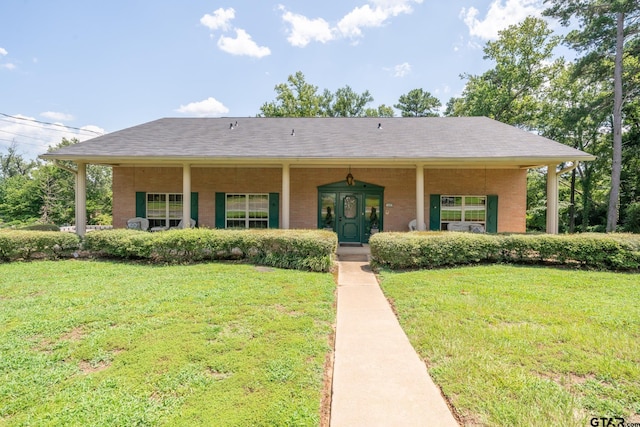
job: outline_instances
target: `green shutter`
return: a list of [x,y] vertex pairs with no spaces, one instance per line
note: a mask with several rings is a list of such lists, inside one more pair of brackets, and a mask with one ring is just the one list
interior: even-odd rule
[[136,192],[136,217],[146,218],[146,192]]
[[226,204],[225,197],[226,199],[225,193],[217,192],[215,194],[215,227],[221,229],[226,228],[225,219],[225,214]]
[[279,193],[269,193],[269,228],[279,228]]
[[191,195],[191,218],[195,220],[196,221],[196,225],[198,225],[198,193],[196,192],[192,192]]
[[440,214],[441,196],[438,194],[430,194],[429,219],[429,230],[434,231],[440,231]]
[[487,210],[486,227],[486,231],[490,233],[497,233],[498,227],[498,195],[487,195]]

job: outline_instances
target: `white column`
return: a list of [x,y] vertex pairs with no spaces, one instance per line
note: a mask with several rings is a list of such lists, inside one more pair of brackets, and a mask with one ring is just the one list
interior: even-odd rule
[[424,165],[419,163],[416,167],[416,222],[417,222],[416,226],[418,231],[425,231],[425,223],[424,200]]
[[190,164],[185,163],[183,166],[183,207],[182,218],[183,228],[190,228],[191,212],[191,169]]
[[81,237],[85,235],[86,231],[87,218],[86,215],[86,163],[77,163],[76,183],[75,202],[75,216],[76,234]]
[[546,229],[547,234],[558,234],[558,201],[559,197],[558,188],[558,178],[556,172],[556,165],[547,165],[547,206]]
[[289,229],[290,225],[290,165],[286,163],[282,165],[282,204],[281,221],[281,225],[282,229]]

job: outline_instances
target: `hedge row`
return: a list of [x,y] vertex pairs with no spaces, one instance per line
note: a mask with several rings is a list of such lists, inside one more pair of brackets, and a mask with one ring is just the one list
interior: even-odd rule
[[557,265],[580,266],[591,268],[623,271],[640,269],[640,235],[626,234],[531,235],[498,235],[445,232],[416,232],[412,233],[378,233],[370,239],[371,258],[374,264],[394,269],[430,268],[488,262],[519,263],[548,263]]
[[332,258],[337,246],[337,239],[335,233],[319,230],[219,230],[196,228],[184,230],[173,230],[157,233],[150,233],[125,229],[98,231],[87,233],[84,239],[84,249],[91,251],[123,258],[149,259],[162,262],[184,262],[206,260],[246,260],[255,264],[284,268],[314,271],[329,271],[334,263]]
[[16,259],[30,259],[36,254],[40,257],[50,259],[56,259],[62,256],[67,256],[80,248],[80,238],[75,234],[50,231],[32,231],[10,230],[0,230],[0,260],[4,261],[8,261]]

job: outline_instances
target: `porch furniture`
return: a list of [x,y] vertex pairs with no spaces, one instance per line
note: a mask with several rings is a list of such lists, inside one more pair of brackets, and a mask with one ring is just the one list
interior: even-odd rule
[[[410,231],[417,231],[417,221],[418,220],[414,219],[410,221],[408,225]],[[427,230],[426,226],[427,225],[423,223],[423,229]]]
[[130,229],[134,229],[143,231],[147,231],[149,228],[149,222],[146,218],[138,217],[134,217],[136,218],[132,218],[127,221],[127,228]]
[[483,224],[469,222],[459,221],[452,221],[447,224],[447,230],[452,231],[463,231],[477,233],[485,233],[485,228]]

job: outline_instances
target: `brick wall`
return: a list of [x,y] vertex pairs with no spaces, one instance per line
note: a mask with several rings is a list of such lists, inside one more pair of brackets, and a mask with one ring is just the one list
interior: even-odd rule
[[[425,223],[429,222],[429,194],[481,195],[494,194],[499,195],[498,210],[498,232],[524,232],[526,225],[526,170],[506,169],[491,170],[477,169],[425,169]],[[281,168],[219,168],[193,167],[192,172],[192,192],[199,192],[199,223],[203,226],[214,228],[215,192],[262,193],[281,192]],[[153,192],[182,192],[182,169],[166,167],[113,167],[113,223],[115,227],[125,227],[127,219],[135,217],[135,195],[136,191]],[[385,187],[384,203],[392,205],[383,207],[385,231],[408,231],[408,222],[416,217],[415,196],[415,169],[367,168],[352,168],[352,173],[357,181],[363,181]],[[323,185],[344,180],[348,170],[344,168],[291,168],[290,228],[315,228],[317,224],[317,187]]]

